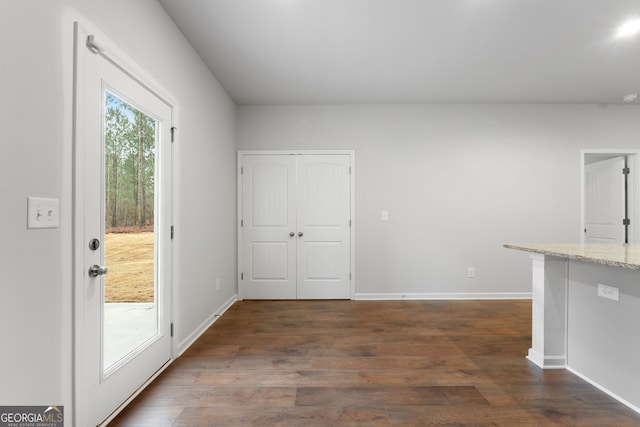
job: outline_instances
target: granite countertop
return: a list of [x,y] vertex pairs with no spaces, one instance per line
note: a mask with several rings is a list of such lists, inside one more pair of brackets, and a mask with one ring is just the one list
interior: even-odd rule
[[640,244],[618,244],[593,243],[589,244],[504,244],[505,248],[513,249],[536,253],[551,256],[617,267],[640,270]]

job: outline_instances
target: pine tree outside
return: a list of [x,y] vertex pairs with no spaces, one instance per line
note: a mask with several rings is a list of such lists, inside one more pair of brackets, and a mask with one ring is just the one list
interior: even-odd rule
[[155,240],[154,235],[155,179],[155,151],[157,130],[156,121],[112,93],[106,92],[105,107],[105,151],[104,156],[105,178],[105,263],[109,269],[109,274],[105,276],[105,302],[155,302],[154,279]]

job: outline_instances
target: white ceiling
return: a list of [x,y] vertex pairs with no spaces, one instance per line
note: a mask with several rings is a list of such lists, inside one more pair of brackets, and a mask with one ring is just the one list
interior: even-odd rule
[[622,95],[640,91],[640,37],[619,40],[614,37],[616,27],[628,18],[640,16],[640,0],[159,0],[237,104],[392,103],[620,103]]

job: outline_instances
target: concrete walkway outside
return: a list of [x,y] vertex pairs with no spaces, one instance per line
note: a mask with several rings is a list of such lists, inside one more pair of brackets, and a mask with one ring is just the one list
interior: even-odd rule
[[105,303],[104,312],[104,368],[108,368],[121,359],[129,354],[153,336],[157,331],[157,326],[156,305],[153,303]]

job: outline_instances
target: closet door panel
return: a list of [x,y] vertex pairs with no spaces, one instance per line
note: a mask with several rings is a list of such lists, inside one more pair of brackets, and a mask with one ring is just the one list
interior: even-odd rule
[[304,155],[297,158],[297,217],[298,221],[297,250],[297,291],[298,299],[350,299],[350,284],[349,280],[350,266],[350,179],[349,172],[350,160],[348,155]]
[[242,188],[243,224],[241,228],[243,249],[243,299],[296,299],[296,238],[290,235],[296,230],[295,177],[295,157],[286,155],[272,155],[268,156],[243,156]]

